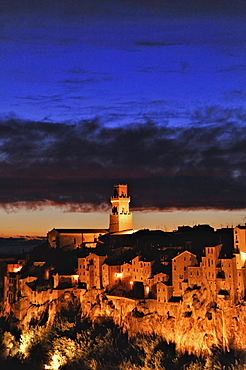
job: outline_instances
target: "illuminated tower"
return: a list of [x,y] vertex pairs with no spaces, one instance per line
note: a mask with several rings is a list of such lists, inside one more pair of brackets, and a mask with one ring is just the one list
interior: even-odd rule
[[114,194],[111,198],[110,196],[110,201],[112,205],[112,211],[110,215],[110,232],[116,232],[126,230],[132,230],[132,215],[129,210],[130,197],[128,196],[127,189],[127,185],[117,184],[118,185],[114,185]]

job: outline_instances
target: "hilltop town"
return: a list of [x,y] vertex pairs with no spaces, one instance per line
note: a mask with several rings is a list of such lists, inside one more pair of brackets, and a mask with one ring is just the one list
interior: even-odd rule
[[[110,315],[117,323],[125,325],[131,332],[144,331],[155,331],[174,342],[185,341],[185,334],[181,340],[174,332],[179,320],[184,320],[184,332],[191,324],[191,318],[200,328],[200,334],[206,336],[206,344],[190,338],[189,344],[198,351],[211,346],[219,340],[226,344],[232,336],[232,316],[237,321],[238,338],[234,335],[233,340],[238,343],[242,329],[238,323],[240,316],[244,315],[246,280],[246,226],[239,225],[234,228],[222,228],[215,231],[210,225],[181,226],[171,232],[144,229],[134,230],[132,224],[132,214],[129,207],[130,201],[127,185],[119,184],[114,186],[114,192],[110,199],[112,207],[109,223],[109,229],[67,229],[55,228],[47,233],[47,242],[33,249],[33,251],[17,257],[1,257],[0,262],[0,270],[2,297],[1,316],[13,315],[24,325],[29,325],[32,320],[39,322],[52,320],[52,316],[62,300],[81,306],[82,314],[95,318]],[[223,332],[220,325],[215,325],[213,320],[222,320]],[[242,348],[246,348],[245,340],[240,343]],[[235,312],[240,307],[241,313]]]

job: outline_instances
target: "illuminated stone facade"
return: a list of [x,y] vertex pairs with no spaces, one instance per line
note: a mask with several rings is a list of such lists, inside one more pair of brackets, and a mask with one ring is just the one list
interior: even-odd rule
[[170,278],[168,274],[161,272],[157,272],[153,271],[154,260],[150,260],[138,255],[130,261],[123,263],[115,263],[106,256],[99,256],[94,253],[90,253],[87,257],[82,258],[78,258],[78,273],[80,282],[86,284],[87,289],[93,288],[110,290],[119,284],[123,286],[126,292],[133,290],[136,283],[141,284],[145,297],[148,298],[150,293],[153,298],[156,298],[156,286],[158,282],[167,282]]
[[[96,248],[94,253],[87,250],[87,256],[78,258],[77,270],[67,275],[62,272],[53,271],[51,267],[45,267],[45,261],[34,261],[32,265],[42,273],[43,279],[55,289],[63,289],[67,286],[72,289],[80,286],[87,290],[96,289],[110,292],[115,290],[117,295],[117,287],[122,287],[125,295],[131,297],[141,290],[142,298],[151,298],[164,303],[170,301],[176,302],[184,296],[189,289],[205,288],[212,301],[216,302],[221,298],[236,303],[245,297],[246,285],[246,269],[243,257],[245,228],[240,226],[234,229],[234,249],[230,249],[229,253],[223,244],[205,247],[201,255],[196,255],[187,250],[181,252],[177,249],[173,248],[174,257],[170,257],[169,261],[162,261],[162,251],[158,262],[156,258],[150,258],[138,252],[130,258],[119,261],[122,252],[115,252],[109,257],[103,252],[99,253],[100,248]],[[17,301],[22,292],[22,267],[26,261],[16,261],[16,263],[6,263],[6,273],[4,277],[4,301],[10,304]],[[50,233],[51,238],[56,236],[57,229]],[[93,237],[97,236],[94,229]],[[93,234],[88,233],[88,239]],[[41,276],[39,272],[36,277]]]
[[234,228],[234,251],[236,256],[237,266],[239,269],[243,267],[246,261],[246,226],[242,226],[240,225]]
[[105,229],[57,229],[55,228],[47,233],[47,239],[49,244],[54,248],[64,248],[73,249],[80,248],[84,246],[91,248],[95,248],[97,243],[100,236],[105,234],[109,231]]
[[112,211],[110,215],[110,225],[109,230],[112,234],[113,233],[126,230],[132,230],[132,215],[130,212],[129,208],[130,198],[128,195],[127,185],[126,185],[119,184],[114,186],[114,194],[111,198],[110,196],[110,200],[112,207]]
[[104,256],[100,256],[94,253],[90,253],[89,255],[84,258],[78,258],[78,274],[80,282],[82,282],[86,284],[87,289],[95,288],[97,289],[101,289],[102,287],[102,265],[106,257]]
[[174,290],[174,295],[176,296],[180,296],[182,295],[184,290],[185,290],[185,284],[183,283],[186,283],[188,278],[188,266],[193,266],[197,264],[197,260],[196,256],[192,253],[188,251],[183,252],[172,259],[172,282]]

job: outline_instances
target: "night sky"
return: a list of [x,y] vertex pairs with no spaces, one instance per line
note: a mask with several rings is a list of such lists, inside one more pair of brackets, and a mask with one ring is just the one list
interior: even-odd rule
[[246,6],[245,1],[205,0],[168,1],[160,0],[131,1],[58,0],[0,1],[0,235],[42,235],[53,227],[108,227],[109,198],[115,183],[127,183],[132,197],[131,208],[136,211],[133,226],[170,229],[180,224],[209,223],[216,227],[246,222],[246,192]]

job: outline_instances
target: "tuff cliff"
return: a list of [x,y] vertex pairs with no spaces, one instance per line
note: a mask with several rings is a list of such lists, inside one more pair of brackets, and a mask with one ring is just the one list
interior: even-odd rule
[[11,315],[19,319],[19,326],[26,328],[32,323],[44,325],[51,325],[57,313],[62,314],[72,314],[78,321],[83,316],[87,316],[93,321],[99,321],[103,318],[108,317],[112,318],[115,323],[120,325],[131,335],[138,333],[150,334],[154,333],[161,336],[169,342],[175,343],[178,350],[196,354],[209,353],[213,346],[220,347],[225,350],[232,348],[246,350],[246,338],[244,334],[246,330],[246,302],[242,301],[238,304],[234,305],[225,300],[215,303],[211,301],[206,288],[204,287],[187,291],[180,302],[159,303],[155,300],[142,300],[106,295],[104,291],[95,289],[89,291],[73,288],[66,290],[50,290],[38,292],[33,292],[30,288],[26,288],[24,296],[20,297],[17,303],[5,308],[4,316]]

